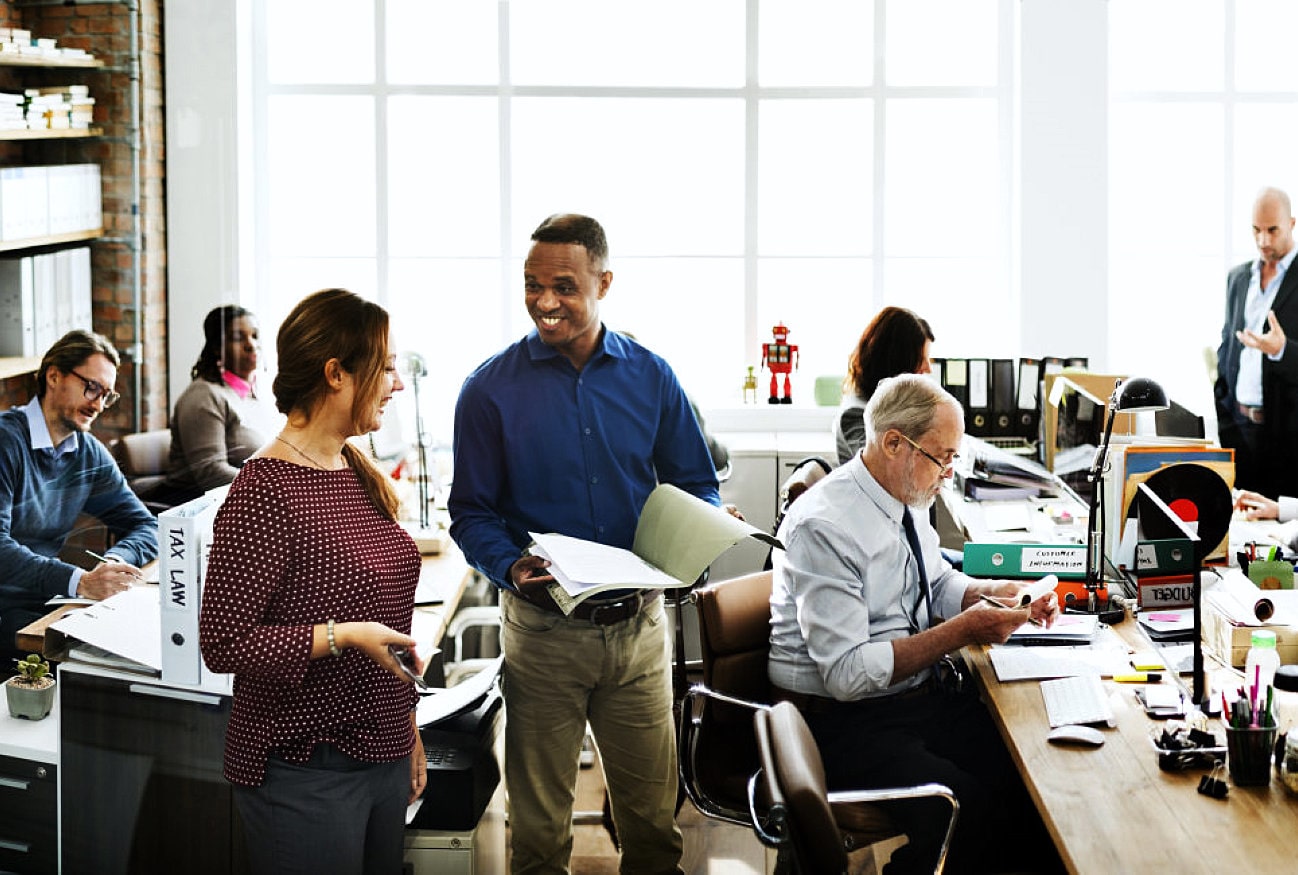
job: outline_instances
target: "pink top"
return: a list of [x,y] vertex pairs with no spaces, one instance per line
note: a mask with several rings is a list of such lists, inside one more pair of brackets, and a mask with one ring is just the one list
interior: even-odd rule
[[269,752],[292,762],[306,762],[316,743],[327,742],[358,761],[389,762],[409,755],[415,742],[409,713],[418,699],[414,688],[351,647],[339,656],[310,660],[313,626],[326,621],[377,621],[408,635],[411,627],[414,592],[420,569],[420,553],[405,530],[379,513],[352,469],[322,471],[271,458],[251,458],[242,468],[217,516],[200,614],[200,648],[211,670],[234,673],[234,700],[226,736],[224,774],[233,784],[260,786]]

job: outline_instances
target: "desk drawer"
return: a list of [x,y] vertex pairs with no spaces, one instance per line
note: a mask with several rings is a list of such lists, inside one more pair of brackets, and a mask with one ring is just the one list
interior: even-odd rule
[[57,867],[57,769],[54,765],[0,756],[0,870],[29,873],[54,873]]

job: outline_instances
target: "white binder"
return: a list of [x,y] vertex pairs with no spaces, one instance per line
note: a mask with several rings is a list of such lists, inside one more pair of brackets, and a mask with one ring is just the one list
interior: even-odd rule
[[210,546],[214,518],[221,502],[218,498],[208,494],[162,512],[158,515],[160,631],[162,680],[166,683],[199,685],[206,672],[199,649],[198,630],[203,575]]

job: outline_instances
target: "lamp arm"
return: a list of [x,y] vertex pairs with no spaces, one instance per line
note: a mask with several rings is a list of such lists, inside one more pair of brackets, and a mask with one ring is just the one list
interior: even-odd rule
[[417,499],[419,503],[419,528],[426,530],[430,525],[428,503],[429,505],[428,468],[423,421],[419,394],[420,374],[412,372],[411,378],[415,408],[415,417],[417,452]]
[[1088,595],[1088,611],[1095,612],[1097,593],[1103,574],[1103,555],[1106,528],[1101,503],[1103,476],[1117,412],[1117,404],[1121,385],[1120,380],[1115,387],[1109,406],[1108,416],[1101,442],[1097,450],[1087,477],[1091,487],[1088,514],[1087,568],[1084,584]]

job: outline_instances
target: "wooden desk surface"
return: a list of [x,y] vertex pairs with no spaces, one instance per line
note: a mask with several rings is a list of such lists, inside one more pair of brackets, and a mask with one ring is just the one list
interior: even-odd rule
[[[1274,773],[1268,787],[1236,787],[1231,783],[1227,800],[1216,800],[1195,791],[1206,769],[1172,773],[1160,771],[1149,733],[1162,723],[1148,719],[1133,695],[1138,686],[1104,681],[1117,722],[1117,729],[1105,730],[1106,743],[1098,748],[1058,747],[1047,742],[1048,725],[1038,681],[998,682],[985,647],[966,649],[965,653],[1011,753],[1069,871],[1097,875],[1116,873],[1207,872],[1294,873],[1294,854],[1298,836],[1298,796],[1290,795]],[[1131,618],[1114,628],[1136,649],[1148,649]],[[1213,729],[1224,742],[1225,731],[1213,720]]]
[[[413,630],[421,645],[438,645],[444,635],[447,623],[455,611],[473,575],[473,571],[458,548],[451,542],[440,554],[423,556],[421,570],[421,583],[429,580],[438,591],[446,594],[443,603],[416,607]],[[74,604],[59,605],[38,620],[19,630],[16,637],[19,648],[25,651],[45,654],[47,658],[62,658],[62,653],[45,653],[45,636],[47,628],[66,612],[78,606]]]

